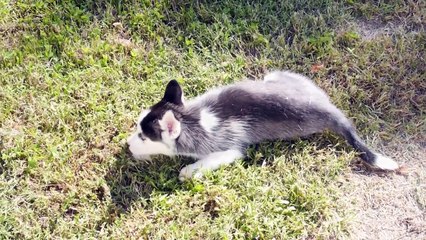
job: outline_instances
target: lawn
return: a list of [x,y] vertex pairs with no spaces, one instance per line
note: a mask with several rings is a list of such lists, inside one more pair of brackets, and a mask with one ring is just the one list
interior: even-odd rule
[[178,172],[192,159],[159,157],[148,163],[134,160],[126,152],[125,140],[133,130],[139,112],[159,100],[168,81],[174,78],[180,82],[188,99],[201,94],[209,88],[247,78],[261,78],[269,69],[289,69],[309,76],[329,94],[333,102],[351,118],[369,145],[379,148],[391,140],[410,137],[413,141],[426,142],[426,65],[425,2],[420,0],[404,1],[333,1],[329,0],[251,1],[226,0],[222,1],[50,0],[0,0],[0,239],[272,239],[312,239],[349,238],[348,230],[353,214],[340,200],[346,182],[341,179],[358,159],[356,153],[339,137],[331,133],[318,134],[309,138],[264,143],[249,149],[247,158],[208,174],[200,181],[178,182]]

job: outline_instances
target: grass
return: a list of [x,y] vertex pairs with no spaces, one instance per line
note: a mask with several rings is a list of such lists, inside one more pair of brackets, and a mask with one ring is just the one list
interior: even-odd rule
[[[332,100],[354,120],[364,138],[372,145],[381,145],[392,139],[407,136],[424,142],[426,98],[424,7],[423,1],[395,1],[391,3],[355,1],[251,1],[245,4],[235,0],[219,1],[77,1],[0,1],[0,239],[45,239],[60,238],[109,239],[160,238],[167,239],[246,238],[311,239],[346,238],[350,212],[336,201],[341,195],[340,178],[356,155],[341,139],[331,134],[319,135],[307,140],[266,143],[249,150],[249,157],[207,175],[205,180],[181,183],[176,179],[180,169],[189,159],[159,158],[151,164],[136,162],[125,153],[124,142],[131,131],[140,109],[148,107],[160,98],[166,82],[174,77],[182,84],[187,97],[196,96],[212,86],[229,83],[244,77],[260,77],[269,69],[290,69],[310,76],[331,95]],[[374,39],[364,39],[356,22],[374,22],[378,29],[388,23],[401,27]]]

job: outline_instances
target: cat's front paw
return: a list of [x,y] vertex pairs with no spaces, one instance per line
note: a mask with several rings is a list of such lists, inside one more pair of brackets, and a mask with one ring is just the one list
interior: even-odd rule
[[199,170],[194,164],[191,164],[181,169],[179,176],[179,180],[182,181],[193,178],[193,177],[198,179],[202,177],[202,173]]

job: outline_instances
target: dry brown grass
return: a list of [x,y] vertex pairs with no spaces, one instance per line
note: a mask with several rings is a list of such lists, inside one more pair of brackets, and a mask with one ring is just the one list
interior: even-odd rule
[[344,198],[341,199],[355,214],[349,228],[351,239],[426,239],[426,158],[426,149],[421,144],[406,140],[405,141],[397,140],[392,142],[382,150],[403,164],[403,170],[399,173],[389,173],[366,171],[364,167],[360,167],[354,166],[353,171],[346,174],[345,191]]

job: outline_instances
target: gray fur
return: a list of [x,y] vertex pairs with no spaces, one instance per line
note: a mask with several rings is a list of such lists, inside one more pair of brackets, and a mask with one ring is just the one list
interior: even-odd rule
[[[230,144],[239,148],[244,148],[249,144],[258,143],[265,140],[286,139],[309,135],[313,133],[320,132],[335,125],[334,117],[343,115],[329,100],[327,95],[310,81],[304,78],[294,79],[292,73],[280,72],[279,79],[275,81],[244,81],[207,93],[201,98],[188,102],[181,112],[183,116],[182,123],[184,129],[176,144],[178,153],[189,151],[202,155],[211,152],[229,149]],[[207,108],[220,118],[220,126],[212,133],[205,132],[198,122],[186,121],[186,116],[192,116],[188,119],[199,119],[200,109]],[[239,124],[239,128],[234,127]]]

